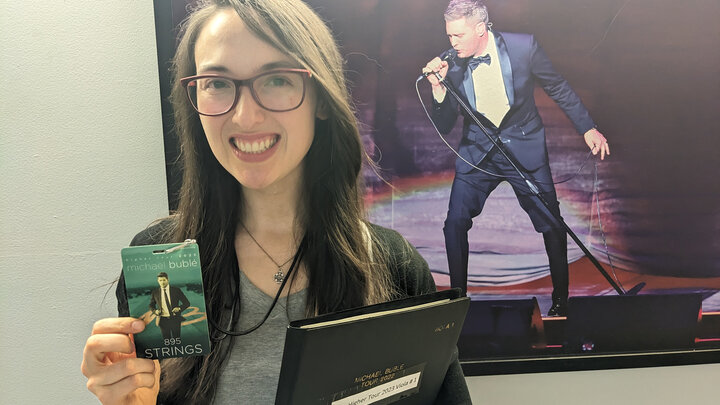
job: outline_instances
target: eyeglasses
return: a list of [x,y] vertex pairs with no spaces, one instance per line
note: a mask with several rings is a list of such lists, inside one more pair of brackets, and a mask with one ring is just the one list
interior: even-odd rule
[[255,102],[264,109],[274,112],[284,112],[296,109],[304,102],[306,78],[311,77],[311,72],[304,69],[279,69],[269,71],[248,79],[238,80],[215,74],[209,74],[192,76],[181,79],[181,83],[185,88],[192,105],[199,114],[209,116],[217,116],[222,115],[235,108],[239,99],[241,86],[247,86]]

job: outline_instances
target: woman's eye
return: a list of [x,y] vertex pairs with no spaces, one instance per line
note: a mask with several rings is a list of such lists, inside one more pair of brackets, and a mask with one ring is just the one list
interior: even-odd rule
[[225,91],[232,88],[232,83],[228,82],[228,80],[222,79],[211,78],[207,78],[199,81],[199,88],[204,91],[208,92],[212,92]]
[[212,80],[208,82],[208,88],[211,89],[224,89],[230,87],[228,83],[226,81],[222,80]]
[[266,87],[279,87],[288,86],[292,85],[292,83],[287,77],[279,75],[275,75],[269,77],[264,80],[264,84],[262,84]]

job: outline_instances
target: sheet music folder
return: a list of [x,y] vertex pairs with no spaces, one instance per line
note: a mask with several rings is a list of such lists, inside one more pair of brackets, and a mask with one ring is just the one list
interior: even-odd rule
[[455,351],[457,342],[469,305],[469,298],[460,296],[460,289],[451,289],[291,322],[288,327],[276,399],[276,405],[292,404],[375,405],[392,403],[407,404],[427,404],[433,402],[439,391]]

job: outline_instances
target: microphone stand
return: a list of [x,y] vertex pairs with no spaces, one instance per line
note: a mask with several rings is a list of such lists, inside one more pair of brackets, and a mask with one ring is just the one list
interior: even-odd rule
[[572,230],[560,215],[552,210],[549,203],[545,200],[539,191],[538,187],[529,179],[524,174],[519,168],[513,158],[507,154],[503,147],[491,136],[486,126],[477,118],[473,112],[456,92],[452,84],[444,80],[439,74],[434,73],[446,89],[458,102],[461,107],[466,111],[483,133],[508,161],[519,175],[522,180],[527,184],[531,192],[538,198],[548,211],[558,222],[562,224],[566,231],[592,263],[619,295],[635,295],[645,286],[645,282],[641,282],[626,292],[615,282]]

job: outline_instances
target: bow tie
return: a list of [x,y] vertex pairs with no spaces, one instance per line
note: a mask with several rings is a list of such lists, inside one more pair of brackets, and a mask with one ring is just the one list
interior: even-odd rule
[[491,58],[489,54],[486,54],[486,55],[478,57],[473,58],[468,62],[468,66],[469,66],[471,70],[475,70],[480,64],[485,63],[489,66],[491,62]]

